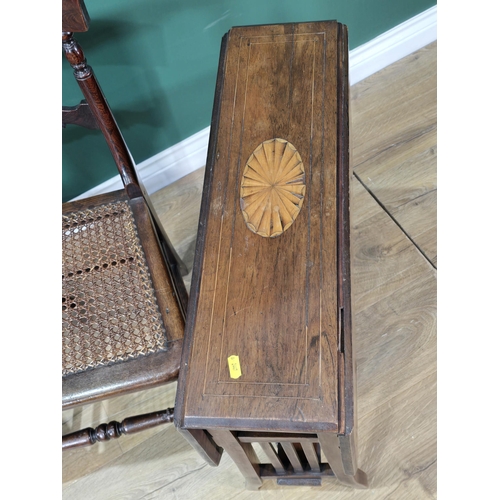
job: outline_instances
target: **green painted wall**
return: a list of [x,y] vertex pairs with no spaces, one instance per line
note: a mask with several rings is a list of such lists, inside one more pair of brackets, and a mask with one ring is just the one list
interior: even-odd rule
[[[348,26],[351,50],[436,4],[435,0],[226,0],[85,0],[91,18],[90,31],[77,36],[112,108],[136,163],[143,161],[208,126],[210,122],[221,38],[232,26],[336,19]],[[69,125],[62,133],[63,150],[62,161],[62,197],[65,202],[118,174],[101,133]],[[69,65],[63,56],[63,105],[76,105],[82,97]]]

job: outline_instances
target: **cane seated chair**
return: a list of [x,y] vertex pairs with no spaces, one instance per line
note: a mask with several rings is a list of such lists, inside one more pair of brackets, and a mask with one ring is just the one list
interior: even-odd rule
[[[63,330],[62,353],[62,408],[67,409],[131,392],[145,389],[176,380],[179,369],[187,301],[187,294],[182,277],[186,269],[170,242],[138,178],[133,160],[109,106],[79,44],[73,37],[73,32],[88,31],[89,16],[82,0],[63,0],[62,32],[63,48],[85,99],[78,106],[63,109],[63,125],[74,124],[101,130],[112,153],[124,186],[121,190],[63,204],[62,209],[63,290],[62,308]],[[82,430],[63,437],[63,449],[94,443],[172,420],[172,408],[150,414]]]

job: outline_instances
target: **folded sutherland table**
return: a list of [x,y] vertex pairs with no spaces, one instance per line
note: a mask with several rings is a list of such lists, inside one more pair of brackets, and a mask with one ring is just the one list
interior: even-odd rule
[[223,449],[227,451],[246,479],[248,489],[259,488],[264,478],[277,478],[279,484],[319,485],[324,477],[335,477],[343,483],[364,488],[367,476],[357,467],[355,439],[355,372],[351,331],[349,185],[349,96],[347,27],[334,21],[243,27],[232,28],[223,38],[184,344],[175,414],[175,425],[210,464],[217,466]]

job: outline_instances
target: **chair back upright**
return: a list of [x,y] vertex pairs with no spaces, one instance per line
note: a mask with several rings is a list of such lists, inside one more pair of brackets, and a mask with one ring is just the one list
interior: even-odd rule
[[134,162],[111,110],[92,69],[87,63],[83,50],[73,36],[74,32],[88,32],[90,19],[83,0],[62,0],[62,45],[66,58],[74,70],[74,76],[91,111],[108,145],[121,177],[126,192],[131,199],[143,195],[140,186]]

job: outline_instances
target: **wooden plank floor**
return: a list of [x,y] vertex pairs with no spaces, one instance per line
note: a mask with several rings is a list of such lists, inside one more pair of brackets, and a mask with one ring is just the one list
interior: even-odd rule
[[[436,233],[436,47],[435,42],[352,87],[352,139],[354,170],[352,203],[353,287],[353,304],[358,374],[359,463],[371,479],[369,490],[352,490],[332,480],[324,480],[321,487],[279,487],[272,481],[265,481],[259,493],[244,490],[244,480],[228,456],[224,455],[218,468],[210,468],[171,425],[89,448],[72,450],[63,454],[63,499],[135,499],[304,498],[406,499],[436,498],[436,276],[437,256]],[[203,179],[203,168],[154,194],[152,198],[174,244],[188,265],[192,266]],[[63,412],[63,433],[141,412],[174,406],[176,383],[169,386],[111,400],[80,409]]]

